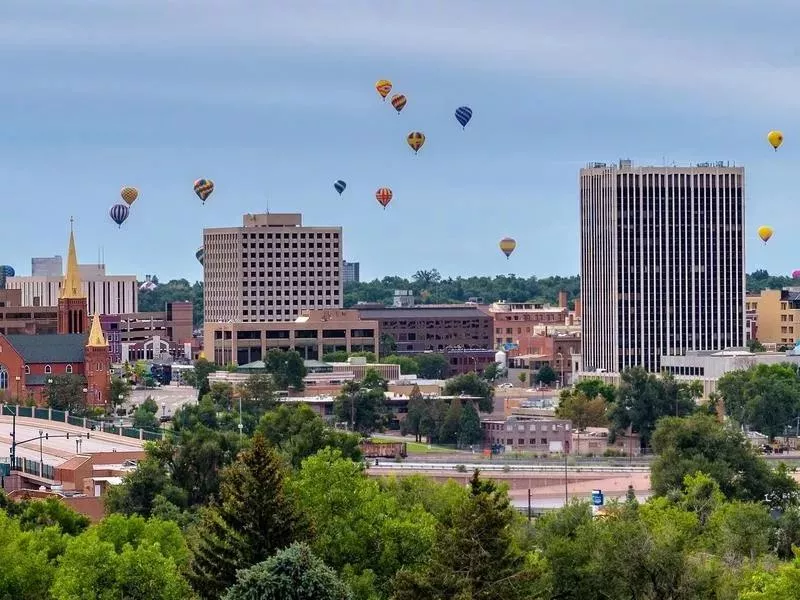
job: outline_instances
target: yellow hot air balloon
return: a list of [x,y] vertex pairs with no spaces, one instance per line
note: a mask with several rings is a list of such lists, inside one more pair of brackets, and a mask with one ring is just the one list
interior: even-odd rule
[[384,101],[392,89],[392,83],[390,80],[382,79],[376,82],[375,87],[377,91]]
[[120,195],[123,201],[127,203],[130,206],[135,202],[138,197],[138,190],[134,187],[125,186],[121,190]]
[[413,149],[416,154],[419,150],[424,144],[426,139],[424,133],[415,131],[408,134],[407,138],[407,142],[409,146]]
[[514,239],[506,237],[499,242],[499,246],[502,252],[506,255],[507,259],[511,257],[510,256],[514,251],[516,247],[516,242]]
[[768,132],[767,138],[769,142],[776,151],[780,147],[783,142],[783,136],[782,132],[775,130]]
[[769,226],[761,225],[757,231],[759,236],[765,244],[766,244],[773,234],[773,228]]

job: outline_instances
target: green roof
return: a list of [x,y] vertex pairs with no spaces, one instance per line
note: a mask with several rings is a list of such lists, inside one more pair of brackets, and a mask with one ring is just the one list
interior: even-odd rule
[[259,360],[243,365],[237,367],[237,371],[266,371],[266,366],[264,362]]
[[25,363],[30,364],[65,363],[80,363],[84,361],[87,338],[86,334],[42,334],[40,335],[7,335],[6,339],[22,357]]

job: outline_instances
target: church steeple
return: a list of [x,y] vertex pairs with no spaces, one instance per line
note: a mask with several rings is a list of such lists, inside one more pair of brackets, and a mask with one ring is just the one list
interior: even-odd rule
[[60,297],[66,299],[73,299],[86,298],[83,294],[82,289],[75,245],[74,234],[72,228],[72,218],[70,218],[70,235],[66,271]]
[[87,344],[87,347],[92,348],[107,348],[108,344],[103,334],[98,313],[94,313],[92,322]]

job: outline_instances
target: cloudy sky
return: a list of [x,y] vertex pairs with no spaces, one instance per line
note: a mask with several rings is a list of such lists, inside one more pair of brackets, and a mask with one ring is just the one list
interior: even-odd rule
[[[784,272],[800,267],[797,243],[800,226],[800,62],[795,25],[800,22],[800,4],[793,0],[603,0],[507,0],[501,3],[476,0],[251,0],[4,0],[0,23],[0,174],[5,198],[0,237],[0,261],[29,274],[31,257],[65,253],[70,216],[74,216],[80,262],[94,262],[101,248],[110,273],[202,278],[195,256],[203,227],[239,225],[244,212],[302,212],[307,224],[344,226],[345,259],[361,262],[362,279],[435,267],[446,275],[516,273],[523,276],[578,273],[577,173],[586,162],[630,158],[641,165],[726,160],[747,166],[748,268]],[[141,195],[121,231],[106,215],[123,184],[139,186]],[[372,88],[379,78],[389,78],[409,102],[399,117]],[[192,182],[199,177],[213,178],[218,188],[204,207],[192,192]],[[473,122],[462,132],[452,113],[462,103],[474,108]],[[404,138],[413,129],[425,132],[428,142],[416,157]],[[376,187],[391,186],[396,197],[385,212],[373,198]],[[507,262],[496,246],[503,235],[517,238],[517,252]],[[782,129],[787,141],[777,154],[765,142],[769,129]],[[763,222],[775,226],[775,238],[764,248],[754,231]],[[349,184],[341,199],[331,185],[339,177]]]

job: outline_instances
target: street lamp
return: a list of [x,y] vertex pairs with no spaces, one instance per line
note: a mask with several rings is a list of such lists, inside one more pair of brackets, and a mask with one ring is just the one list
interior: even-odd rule
[[42,440],[44,432],[40,428],[39,432],[40,450],[40,466],[39,475],[41,476],[43,468],[43,453]]
[[21,378],[18,374],[16,377],[15,375],[16,389],[16,394],[17,402],[19,402],[20,390],[20,384]]
[[166,403],[164,402],[162,402],[162,416],[166,416]]
[[80,454],[81,450],[82,442],[82,438],[79,438],[75,440],[76,446],[76,454]]

